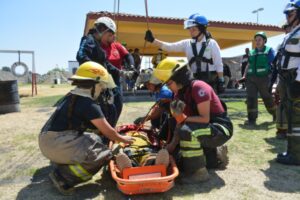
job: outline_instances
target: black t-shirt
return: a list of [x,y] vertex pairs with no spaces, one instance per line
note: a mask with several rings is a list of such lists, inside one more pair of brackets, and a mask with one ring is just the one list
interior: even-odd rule
[[[88,128],[93,129],[95,129],[95,127],[90,121],[94,119],[101,118],[105,117],[104,116],[100,107],[95,101],[87,97],[84,97],[76,95],[70,95],[65,98],[65,99],[58,107],[56,111],[53,114],[53,119],[50,123],[50,125],[48,131],[61,131],[70,130],[69,124],[71,121],[71,130],[79,130],[83,131]],[[69,106],[72,100],[72,96],[75,96],[72,112],[70,119],[68,118]]]

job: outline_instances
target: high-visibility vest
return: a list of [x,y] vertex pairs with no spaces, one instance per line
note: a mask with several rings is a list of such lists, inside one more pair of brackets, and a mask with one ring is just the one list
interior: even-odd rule
[[272,47],[265,46],[263,51],[259,52],[258,51],[257,49],[254,49],[250,51],[249,61],[249,65],[247,73],[247,75],[265,76],[269,74],[270,70],[270,68],[268,60],[268,54],[271,48]]

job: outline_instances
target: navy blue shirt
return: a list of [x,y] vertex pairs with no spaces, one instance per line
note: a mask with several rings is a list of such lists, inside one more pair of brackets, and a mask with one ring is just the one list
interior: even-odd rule
[[[59,106],[58,104],[57,110],[53,114],[53,119],[49,125],[48,131],[56,131],[75,130],[79,130],[84,131],[88,128],[91,129],[95,129],[95,126],[89,121],[99,118],[103,118],[104,116],[100,107],[95,101],[90,98],[76,95],[68,95],[65,99]],[[69,106],[71,102],[72,96],[76,96],[73,106],[72,113],[70,120],[68,118]],[[71,123],[71,128],[69,127],[69,123]]]

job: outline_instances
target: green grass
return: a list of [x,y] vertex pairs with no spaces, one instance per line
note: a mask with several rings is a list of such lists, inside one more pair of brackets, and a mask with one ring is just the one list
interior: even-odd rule
[[[275,133],[275,124],[271,122],[273,118],[267,112],[262,104],[259,104],[259,116],[257,121],[258,127],[248,127],[243,125],[247,117],[245,99],[240,101],[234,102],[227,102],[228,113],[234,124],[234,134],[229,143],[230,153],[231,151],[234,157],[237,151],[238,152],[237,157],[241,154],[245,155],[233,161],[237,163],[236,164],[245,166],[250,165],[261,166],[265,164],[265,160],[273,158],[275,153],[284,150],[285,146],[284,142],[279,140],[274,139]],[[55,95],[53,96],[40,97],[38,96],[34,97],[22,98],[21,105],[28,107],[51,107],[64,95]],[[135,110],[141,113],[140,115],[146,114],[151,106],[153,105],[153,102],[130,102],[124,104],[124,110]],[[128,123],[128,116],[120,119],[120,123]],[[21,135],[18,139],[23,142],[24,138]],[[29,137],[28,139],[33,139]]]
[[[230,165],[230,170],[235,173],[240,170],[248,171],[254,171],[263,173],[268,180],[258,180],[263,181],[266,188],[257,188],[257,185],[252,185],[235,177],[236,183],[231,183],[231,185],[227,185],[233,177],[223,175],[223,180],[218,176],[211,173],[212,178],[209,182],[198,185],[187,186],[185,185],[178,185],[173,189],[166,193],[161,194],[139,195],[136,198],[153,200],[151,199],[196,199],[200,198],[207,199],[213,194],[218,198],[224,195],[219,193],[219,189],[223,187],[222,180],[229,190],[234,190],[235,187],[239,189],[235,192],[237,199],[264,199],[264,195],[268,196],[269,194],[276,195],[276,188],[279,192],[284,185],[286,191],[293,191],[293,189],[289,190],[285,182],[285,177],[290,177],[293,188],[299,188],[292,183],[297,181],[300,175],[300,169],[296,167],[289,167],[277,164],[274,160],[276,153],[284,151],[286,147],[285,141],[274,139],[276,130],[275,125],[272,121],[272,116],[268,114],[263,104],[259,104],[259,113],[256,127],[248,127],[243,124],[247,118],[247,114],[245,100],[241,98],[241,101],[231,102],[227,102],[228,109],[228,113],[234,125],[234,133],[232,138],[227,143],[229,149]],[[93,182],[97,182],[96,191],[100,191],[101,194],[97,193],[95,197],[107,199],[124,199],[124,195],[119,192],[114,181],[112,181],[110,174],[106,173],[108,177],[99,179]],[[135,117],[142,116],[147,113],[153,102],[132,102],[124,104],[123,112],[119,123],[130,123]],[[63,96],[61,94],[47,97],[34,97],[22,98],[21,105],[31,107],[47,107],[51,106]],[[24,135],[22,136],[17,136],[13,139],[19,141],[14,144],[17,146],[22,146],[21,143],[29,143],[30,145],[22,150],[30,155],[35,148],[31,143],[36,137]],[[22,176],[32,175],[39,170],[32,166],[22,172],[17,170],[16,174]],[[275,183],[280,183],[283,185],[278,189]],[[23,148],[16,148],[21,151]],[[93,180],[88,183],[92,184]]]
[[63,95],[55,95],[53,96],[47,96],[41,97],[37,96],[33,97],[21,98],[21,106],[28,107],[50,107],[54,105],[59,99],[63,97]]

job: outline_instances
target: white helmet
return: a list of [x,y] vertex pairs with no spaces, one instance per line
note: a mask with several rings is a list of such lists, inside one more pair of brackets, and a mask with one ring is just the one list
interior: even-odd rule
[[103,24],[109,29],[115,33],[116,31],[116,25],[114,21],[111,18],[107,17],[101,17],[97,19],[94,23],[94,25],[95,27],[99,25],[99,24]]

